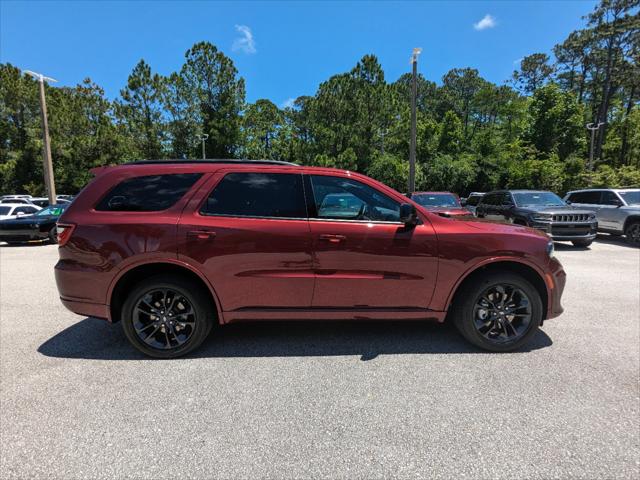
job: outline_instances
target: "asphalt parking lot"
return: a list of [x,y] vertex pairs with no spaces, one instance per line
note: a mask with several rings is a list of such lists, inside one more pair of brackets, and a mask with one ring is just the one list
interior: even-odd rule
[[587,251],[559,245],[556,252],[569,274],[562,317],[547,322],[528,350],[509,354],[485,354],[468,345],[449,326],[424,323],[274,323],[225,327],[190,358],[167,361],[148,360],[128,346],[120,327],[71,314],[59,303],[52,270],[57,258],[56,246],[0,246],[0,478],[76,479],[81,478],[384,478],[388,477],[511,478],[639,478],[640,468],[640,251],[604,235]]

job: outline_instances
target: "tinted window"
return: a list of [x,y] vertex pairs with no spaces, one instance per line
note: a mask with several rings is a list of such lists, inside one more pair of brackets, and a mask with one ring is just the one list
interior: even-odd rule
[[0,215],[8,215],[11,209],[10,207],[0,207]]
[[317,218],[347,220],[382,221],[390,221],[399,222],[399,216],[400,204],[375,189],[357,181],[346,178],[327,176],[310,176],[317,214]]
[[625,202],[629,205],[640,205],[640,190],[638,191],[622,191],[618,192],[619,194]]
[[584,192],[576,192],[569,195],[568,200],[573,203],[598,204],[600,201],[600,191],[586,191]]
[[296,218],[303,218],[307,217],[301,174],[244,173],[230,173],[225,176],[214,189],[200,212],[204,214],[255,217]]
[[495,194],[487,194],[482,198],[481,203],[485,205],[496,205],[497,196],[499,195]]
[[468,197],[466,203],[467,206],[474,206],[478,205],[478,204],[482,198],[482,196],[478,195],[472,195]]
[[513,194],[515,201],[518,206],[562,206],[566,204],[562,199],[552,192],[521,192]]
[[422,206],[429,207],[460,207],[460,204],[458,198],[452,194],[417,194],[412,196],[412,199]]
[[617,196],[614,192],[608,191],[602,191],[601,203],[607,205],[618,205],[621,203]]
[[173,206],[190,188],[200,177],[199,173],[193,174],[169,174],[137,177],[125,180],[112,189],[96,206],[96,210],[103,211],[161,211]]

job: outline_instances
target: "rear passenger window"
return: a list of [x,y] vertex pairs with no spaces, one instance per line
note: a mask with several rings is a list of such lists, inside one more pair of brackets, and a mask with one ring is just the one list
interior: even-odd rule
[[98,204],[95,209],[99,211],[160,211],[171,207],[186,193],[201,176],[200,172],[187,174],[171,174],[135,177],[123,181],[110,191]]
[[570,195],[568,199],[572,203],[595,204],[600,204],[600,191],[586,191],[584,192],[577,192]]
[[307,218],[306,207],[301,174],[243,173],[229,173],[215,187],[202,208],[200,213],[206,215],[253,217],[291,218]]

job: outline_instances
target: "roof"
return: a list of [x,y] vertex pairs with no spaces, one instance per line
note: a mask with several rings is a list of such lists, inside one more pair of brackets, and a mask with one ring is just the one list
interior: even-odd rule
[[290,162],[272,160],[262,159],[258,160],[240,159],[157,159],[155,160],[142,160],[125,163],[125,165],[150,164],[200,164],[204,163],[211,164],[267,164],[280,165],[297,166],[297,164]]
[[456,194],[451,192],[445,191],[418,191],[416,192],[415,192],[411,195],[419,195],[423,194],[430,195],[436,194],[447,195],[452,195],[456,196]]

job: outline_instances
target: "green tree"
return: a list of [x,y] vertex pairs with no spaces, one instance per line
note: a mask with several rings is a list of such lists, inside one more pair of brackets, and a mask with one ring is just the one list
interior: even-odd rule
[[128,77],[127,86],[120,91],[121,98],[115,102],[115,114],[133,143],[136,156],[149,159],[164,158],[164,150],[163,145],[165,138],[164,107],[162,103],[164,84],[163,79],[157,74],[152,74],[150,66],[144,60],[140,60]]
[[[245,93],[244,80],[240,77],[231,59],[226,56],[209,42],[198,42],[185,53],[185,63],[180,71],[181,83],[187,101],[196,107],[196,116],[201,132],[210,135],[206,141],[206,156],[213,158],[225,158],[234,157],[241,142],[241,111],[244,105]],[[197,152],[198,139],[193,138],[193,154]]]
[[542,53],[534,53],[523,58],[520,63],[520,70],[513,72],[513,79],[520,90],[527,94],[531,94],[544,85],[550,78],[554,71],[553,66],[549,65],[549,55]]

